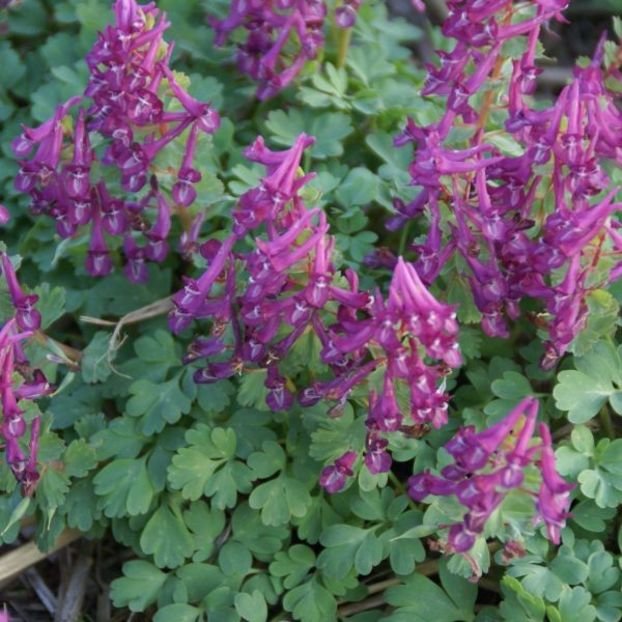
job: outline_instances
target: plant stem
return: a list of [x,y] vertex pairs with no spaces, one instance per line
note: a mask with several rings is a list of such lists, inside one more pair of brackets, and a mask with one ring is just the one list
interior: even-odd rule
[[406,249],[406,246],[410,232],[412,221],[408,221],[404,226],[401,233],[398,251],[398,256],[403,256]]
[[362,601],[348,604],[340,607],[338,611],[339,617],[345,617],[359,613],[380,606],[386,605],[383,595],[378,595]]
[[609,410],[609,409],[606,403],[601,409],[599,413],[600,418],[602,426],[608,437],[612,439],[616,438],[616,434],[615,430]]
[[343,29],[340,29],[338,33],[338,48],[337,67],[340,68],[344,67],[346,62],[347,54],[351,40],[352,30],[351,28],[347,28]]

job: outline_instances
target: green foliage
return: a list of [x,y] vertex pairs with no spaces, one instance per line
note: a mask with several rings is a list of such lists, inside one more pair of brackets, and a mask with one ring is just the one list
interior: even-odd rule
[[622,352],[621,348],[615,349],[609,342],[601,342],[594,345],[591,351],[580,357],[575,357],[576,370],[563,371],[558,374],[559,382],[553,392],[559,410],[568,411],[568,417],[571,422],[577,424],[584,423],[596,415],[601,408],[608,402],[617,414],[622,414]]
[[[0,140],[0,194],[13,216],[3,237],[28,292],[38,294],[43,332],[29,343],[28,352],[59,389],[26,415],[28,422],[41,413],[40,480],[33,498],[23,497],[4,461],[0,466],[0,541],[10,544],[18,539],[22,522],[35,520],[38,546],[49,549],[64,528],[78,529],[90,540],[104,538],[133,552],[109,590],[117,619],[129,618],[129,609],[157,622],[265,622],[273,620],[379,622],[618,622],[622,617],[621,561],[622,445],[622,352],[618,343],[620,286],[590,291],[588,321],[558,372],[539,369],[542,346],[534,327],[521,319],[513,325],[512,342],[489,338],[482,332],[470,288],[451,260],[440,275],[446,302],[457,303],[465,367],[444,379],[452,395],[447,428],[387,434],[394,460],[391,475],[371,476],[359,460],[343,492],[329,496],[317,486],[320,470],[348,451],[363,453],[366,441],[367,391],[352,390],[338,413],[328,402],[274,414],[266,404],[266,371],[246,370],[216,384],[196,385],[191,378],[201,361],[184,367],[181,358],[190,341],[189,331],[173,338],[162,316],[125,323],[113,343],[114,324],[128,313],[169,297],[178,287],[189,263],[174,253],[162,265],[152,266],[147,284],[129,285],[114,247],[115,273],[95,282],[81,267],[89,238],[81,234],[61,243],[51,223],[32,216],[12,185],[18,166],[8,146],[23,124],[33,127],[49,118],[61,101],[83,90],[88,76],[83,58],[110,14],[110,2],[101,0],[25,0],[1,15]],[[415,259],[407,243],[423,241],[428,232],[418,225],[392,234],[383,227],[394,197],[414,199],[408,168],[413,151],[392,146],[408,115],[423,126],[437,121],[445,111],[429,98],[419,97],[425,74],[411,59],[413,43],[424,34],[409,22],[388,16],[387,2],[363,1],[345,62],[339,63],[336,40],[343,34],[331,25],[324,54],[306,68],[298,84],[269,102],[253,102],[248,84],[232,70],[233,48],[216,49],[204,13],[224,15],[231,4],[226,0],[159,0],[172,24],[177,75],[197,98],[211,101],[224,114],[221,129],[212,139],[200,142],[195,162],[202,175],[197,203],[185,215],[205,214],[204,231],[221,240],[236,196],[258,183],[261,169],[243,159],[243,149],[260,133],[271,148],[289,147],[300,131],[317,138],[302,166],[317,175],[304,190],[307,204],[323,208],[335,239],[337,269],[359,269],[373,251],[385,247]],[[519,493],[500,507],[468,556],[445,552],[447,525],[461,519],[462,511],[454,500],[423,505],[411,502],[404,489],[410,473],[444,468],[450,459],[441,448],[460,426],[494,424],[527,394],[541,399],[540,420],[551,424],[560,473],[577,484],[560,548],[548,546],[541,528],[532,526],[533,498]],[[321,359],[322,342],[307,331],[278,365],[292,392],[329,377],[329,368]],[[169,195],[185,145],[177,140],[157,162],[165,195]],[[493,111],[485,140],[510,155],[519,145],[499,131],[505,121]],[[361,289],[388,289],[388,269],[362,269]],[[523,546],[526,555],[512,558],[510,547],[495,553],[491,541]],[[0,315],[4,321],[11,311],[7,292],[0,283]],[[200,321],[197,332],[215,335],[222,327]],[[183,229],[175,216],[171,238],[178,239]],[[226,330],[223,337],[230,349],[234,339]],[[437,29],[425,34],[438,43]],[[480,586],[471,580],[488,573]]]

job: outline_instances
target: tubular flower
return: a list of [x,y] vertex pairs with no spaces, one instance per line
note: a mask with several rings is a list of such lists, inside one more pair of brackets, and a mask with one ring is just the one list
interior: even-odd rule
[[[231,32],[241,27],[245,28],[248,34],[245,42],[239,45],[236,57],[239,70],[258,82],[257,97],[262,100],[272,97],[291,83],[302,69],[307,61],[315,59],[324,40],[322,30],[327,10],[324,0],[271,0],[264,2],[233,0],[228,17],[222,20],[211,18],[209,20],[216,33],[216,44],[222,46]],[[295,41],[296,51],[291,58],[287,50],[291,41]]]
[[[532,0],[531,17],[509,0],[490,1],[449,2],[450,13],[442,28],[445,35],[456,40],[453,50],[439,52],[439,64],[429,66],[423,95],[444,97],[447,110],[439,122],[422,128],[411,119],[395,142],[398,146],[411,142],[416,146],[409,174],[421,193],[409,204],[395,200],[396,215],[388,222],[389,229],[401,228],[405,221],[427,214],[430,224],[427,242],[410,247],[418,256],[415,266],[426,283],[432,283],[453,254],[459,254],[468,270],[462,276],[470,286],[476,306],[482,314],[482,329],[491,336],[508,336],[508,321],[518,317],[520,302],[527,297],[539,300],[549,333],[541,366],[551,368],[566,351],[586,322],[588,293],[603,283],[594,281],[603,244],[612,242],[614,256],[622,250],[611,233],[611,218],[622,206],[613,199],[619,190],[612,186],[603,166],[605,159],[620,160],[622,116],[604,80],[603,64],[604,38],[600,42],[590,66],[575,69],[573,82],[563,89],[551,108],[531,107],[528,97],[534,92],[540,69],[535,66],[536,50],[541,29],[551,19],[561,20],[567,1]],[[520,153],[507,156],[487,142],[486,121],[491,109],[506,113],[505,129]],[[485,91],[488,80],[501,80],[504,66],[509,70],[507,96],[496,105]],[[500,43],[515,37],[523,42],[523,52],[513,58],[504,57]],[[455,145],[452,129],[457,123],[472,130],[468,141]],[[619,277],[615,269],[609,280]],[[478,102],[477,113],[471,102]]]
[[[24,412],[20,405],[23,400],[35,400],[50,394],[53,390],[41,370],[30,368],[21,344],[30,337],[40,326],[40,316],[33,307],[37,296],[24,296],[8,256],[2,252],[0,256],[3,272],[15,312],[13,316],[0,327],[0,402],[2,413],[2,424],[0,433],[4,442],[6,460],[15,477],[22,486],[25,494],[32,495],[38,479],[37,461],[40,426],[40,420],[37,416],[30,425],[30,438],[26,448],[19,440],[26,435],[28,425],[24,417]],[[24,299],[28,299],[26,311]]]
[[449,527],[448,543],[452,551],[462,553],[471,549],[493,512],[503,501],[508,492],[523,485],[525,479],[524,470],[530,466],[537,466],[541,473],[542,483],[536,500],[537,520],[546,523],[548,537],[555,543],[559,543],[559,533],[568,515],[569,493],[574,487],[563,480],[556,472],[549,429],[544,423],[539,426],[542,443],[533,445],[533,438],[539,405],[535,398],[526,397],[498,423],[478,433],[471,427],[463,428],[445,445],[445,449],[454,459],[454,464],[444,467],[439,477],[426,471],[412,476],[409,481],[409,494],[416,501],[421,501],[430,495],[443,496],[454,495],[466,510],[462,522]]
[[[142,6],[134,0],[116,0],[113,6],[115,23],[101,31],[86,59],[90,74],[88,86],[82,96],[71,98],[57,108],[53,117],[36,128],[23,127],[22,133],[12,142],[13,152],[20,162],[20,169],[15,179],[16,189],[30,195],[32,213],[48,215],[55,219],[57,233],[64,238],[73,237],[82,226],[91,225],[91,240],[86,261],[87,269],[92,276],[105,276],[113,266],[106,237],[121,237],[127,262],[125,273],[134,282],[143,282],[147,276],[146,261],[161,262],[167,254],[172,208],[165,199],[152,172],[154,159],[173,141],[183,137],[185,141],[184,155],[176,173],[177,179],[172,189],[172,197],[179,208],[187,208],[197,197],[195,186],[202,178],[193,163],[200,134],[214,134],[220,123],[219,115],[210,104],[197,101],[183,88],[168,65],[173,45],[165,43],[164,34],[170,24],[153,2]],[[139,192],[150,182],[148,193],[137,200],[114,198],[109,184],[95,175],[102,166],[115,168],[120,174],[120,185],[125,195]],[[105,142],[105,148],[99,156],[92,147],[92,138],[98,134]],[[67,116],[80,104],[73,131],[68,131]],[[167,111],[163,102],[171,97],[178,104],[174,111]],[[146,239],[143,248],[136,243],[141,236]]]
[[[269,150],[260,136],[244,153],[248,159],[262,164],[267,171],[259,186],[244,193],[233,210],[233,230],[223,241],[194,242],[209,265],[199,278],[186,278],[184,288],[173,296],[174,307],[168,322],[174,333],[187,329],[198,319],[210,320],[210,333],[196,338],[185,359],[190,364],[206,358],[208,363],[193,374],[197,383],[210,383],[255,366],[265,370],[266,402],[273,411],[290,409],[296,392],[301,405],[310,406],[322,400],[332,401],[331,414],[337,417],[354,388],[369,381],[370,373],[381,369],[384,376],[382,392],[369,391],[368,434],[364,464],[373,473],[387,472],[391,463],[384,434],[399,431],[404,421],[438,427],[446,423],[448,399],[443,380],[449,369],[461,366],[454,307],[440,303],[425,287],[414,267],[398,257],[387,300],[379,293],[359,292],[357,275],[349,269],[344,274],[346,285],[338,284],[333,256],[334,242],[322,211],[306,207],[299,191],[312,176],[299,173],[300,158],[314,139],[302,133],[291,148],[280,152]],[[284,374],[284,361],[302,336],[315,339],[321,348],[320,357],[331,373],[298,390]],[[403,413],[396,395],[405,389],[410,394],[410,409]],[[240,252],[241,239],[252,240],[255,247]]]

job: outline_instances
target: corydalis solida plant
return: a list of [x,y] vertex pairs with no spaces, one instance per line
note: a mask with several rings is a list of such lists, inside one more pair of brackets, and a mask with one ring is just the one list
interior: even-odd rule
[[[260,100],[269,99],[288,86],[300,73],[307,62],[317,58],[324,43],[324,27],[328,12],[326,3],[322,0],[233,0],[228,16],[221,20],[210,17],[209,22],[214,29],[216,45],[223,45],[231,33],[239,28],[247,30],[247,39],[237,47],[236,59],[239,70],[259,83],[256,94]],[[351,29],[354,25],[362,0],[342,0],[335,10],[335,23],[340,29]]]
[[471,427],[462,428],[445,446],[445,450],[453,457],[454,463],[443,468],[439,477],[427,471],[412,476],[409,481],[409,494],[415,501],[422,501],[430,495],[439,496],[454,495],[466,511],[462,522],[449,526],[448,549],[459,553],[469,551],[473,546],[477,536],[481,534],[493,513],[503,502],[510,491],[523,487],[526,468],[536,466],[541,472],[541,483],[538,492],[533,491],[537,514],[534,522],[544,522],[549,539],[558,545],[560,538],[560,533],[569,515],[570,493],[574,486],[566,482],[557,474],[549,429],[546,424],[539,424],[541,443],[532,444],[539,405],[535,398],[526,397],[498,423],[478,433]]
[[[201,254],[208,260],[208,269],[197,279],[186,278],[184,289],[173,297],[175,308],[168,319],[173,332],[181,332],[195,319],[210,318],[211,334],[194,340],[185,361],[207,358],[211,361],[193,376],[198,383],[211,383],[257,366],[266,370],[267,405],[274,411],[290,410],[297,390],[300,405],[310,406],[324,399],[333,402],[332,413],[337,417],[354,389],[379,373],[383,376],[380,389],[370,389],[365,465],[372,473],[387,472],[391,463],[384,434],[398,431],[403,423],[439,427],[447,421],[447,398],[443,380],[449,369],[461,365],[454,308],[437,301],[422,283],[413,267],[399,259],[386,301],[380,291],[359,292],[357,274],[351,269],[346,270],[339,285],[333,257],[334,239],[329,235],[325,216],[319,209],[307,209],[299,192],[312,176],[297,174],[303,152],[315,140],[302,133],[291,148],[282,152],[268,150],[260,137],[246,151],[246,157],[267,167],[261,185],[242,194],[233,212],[233,230],[222,243],[211,239],[200,247]],[[286,358],[299,339],[310,332],[321,346],[320,359],[330,370],[329,376],[298,388],[286,374]],[[411,400],[405,415],[397,400],[398,390],[406,390]],[[346,481],[339,477],[324,485],[333,493]],[[252,237],[250,250],[235,250],[250,233]],[[266,232],[267,240],[258,236],[260,226]],[[442,361],[435,366],[430,360]]]
[[9,257],[4,253],[0,253],[0,265],[15,314],[0,327],[0,403],[2,407],[2,424],[1,431],[7,463],[26,495],[31,495],[40,476],[37,470],[37,459],[41,421],[39,417],[35,417],[30,424],[30,437],[26,454],[20,440],[27,433],[28,425],[24,417],[23,402],[37,399],[50,394],[53,389],[40,369],[32,369],[24,350],[25,342],[40,328],[41,316],[34,306],[39,298],[35,295],[25,294],[19,283]]
[[[398,214],[388,224],[393,229],[426,210],[431,221],[427,239],[411,248],[419,255],[415,265],[427,284],[434,281],[451,258],[458,254],[469,270],[461,276],[468,281],[476,305],[482,315],[482,329],[491,336],[508,336],[507,319],[518,319],[522,299],[537,299],[544,308],[548,335],[542,365],[550,369],[566,351],[587,320],[587,297],[593,289],[618,277],[617,268],[604,278],[597,276],[600,258],[622,251],[617,226],[608,217],[622,206],[613,199],[619,189],[613,188],[603,166],[605,159],[619,159],[620,135],[610,129],[622,127],[622,117],[605,85],[602,68],[603,40],[588,68],[577,68],[572,83],[564,88],[550,108],[532,107],[527,99],[534,91],[540,69],[534,64],[540,30],[550,19],[559,19],[568,2],[537,1],[519,5],[508,1],[490,2],[449,2],[450,11],[442,32],[457,41],[451,52],[439,52],[440,66],[430,66],[423,94],[445,97],[447,110],[439,122],[420,128],[411,119],[396,144],[415,143],[415,157],[410,167],[412,183],[422,190],[408,206],[396,200]],[[490,114],[506,113],[505,130],[522,154],[507,156],[488,141],[487,124]],[[515,59],[506,55],[504,42],[518,38],[525,42],[524,53]],[[471,132],[467,145],[455,143],[451,130],[461,124]],[[495,83],[507,76],[507,92],[499,96]]]
[[[57,233],[64,238],[74,237],[82,226],[90,225],[90,238],[86,262],[87,271],[94,276],[106,276],[114,267],[107,238],[120,237],[126,261],[125,272],[133,282],[144,282],[148,277],[146,261],[161,262],[167,257],[173,205],[179,210],[187,208],[196,198],[195,184],[201,180],[201,174],[194,166],[194,156],[200,135],[214,133],[219,127],[219,114],[208,104],[197,101],[183,89],[168,66],[173,46],[164,41],[164,33],[170,24],[154,3],[139,5],[133,0],[117,0],[114,5],[115,23],[99,33],[97,41],[87,56],[90,78],[84,95],[71,98],[57,108],[54,116],[37,128],[24,127],[20,136],[13,141],[13,151],[20,160],[20,169],[15,179],[15,188],[32,196],[32,213],[48,215],[55,219]],[[165,196],[153,168],[154,160],[170,143],[183,135],[185,142],[184,153],[170,197]],[[123,198],[119,198],[114,188],[95,172],[102,166],[117,170]],[[102,155],[98,156],[92,146],[92,134],[99,134],[107,143]],[[74,128],[68,119],[70,110],[79,107]],[[147,193],[137,194],[148,184]]]

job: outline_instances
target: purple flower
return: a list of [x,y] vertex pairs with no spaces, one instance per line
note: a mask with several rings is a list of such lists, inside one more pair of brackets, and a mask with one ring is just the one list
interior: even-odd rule
[[365,465],[371,474],[376,474],[389,472],[392,464],[392,459],[390,455],[386,450],[389,441],[370,432],[367,437],[366,444],[366,448],[364,460]]
[[335,10],[335,21],[338,26],[345,29],[352,28],[356,22],[357,13],[363,0],[344,0],[342,5]]
[[41,315],[34,307],[38,299],[38,295],[25,295],[19,283],[10,259],[6,253],[0,253],[0,258],[2,265],[2,269],[9,292],[10,299],[15,311],[15,319],[20,329],[24,331],[34,331],[40,329],[41,319]]
[[[482,328],[489,336],[508,337],[510,320],[518,318],[521,300],[534,297],[547,312],[549,337],[541,365],[550,369],[566,351],[585,324],[588,290],[583,286],[596,278],[602,236],[612,215],[621,207],[612,200],[616,193],[603,167],[604,159],[618,159],[622,141],[613,128],[622,128],[622,116],[606,84],[603,69],[604,37],[599,43],[590,66],[575,69],[573,82],[563,89],[551,107],[532,107],[527,96],[535,90],[539,69],[535,64],[539,33],[549,19],[560,19],[567,0],[538,3],[533,16],[503,21],[513,6],[510,0],[449,2],[450,11],[442,31],[458,41],[450,52],[439,52],[439,66],[430,66],[423,94],[445,97],[446,112],[439,122],[423,128],[410,119],[403,133],[395,139],[396,147],[411,142],[416,146],[410,172],[413,184],[421,190],[411,205],[397,204],[398,215],[389,219],[388,228],[402,227],[406,220],[428,214],[429,226],[427,242],[410,247],[420,255],[414,264],[424,284],[432,284],[455,249],[464,260],[449,268],[470,285],[475,303],[482,315]],[[511,37],[526,37],[525,51],[513,59],[506,100],[499,98],[495,108],[507,108],[506,130],[520,149],[519,155],[504,157],[486,143],[489,106],[475,112],[468,103],[471,96],[483,89],[487,79],[502,80],[500,45]],[[457,145],[452,129],[460,116],[461,138],[470,128],[471,133]],[[541,197],[549,194],[552,199],[542,215]],[[564,273],[579,279],[575,288],[571,286]]]
[[348,478],[353,476],[353,472],[352,468],[357,459],[357,454],[352,451],[348,451],[336,460],[334,464],[328,466],[323,469],[320,476],[320,484],[328,493],[333,494],[340,492],[344,488]]
[[547,533],[550,540],[556,544],[560,542],[560,531],[564,526],[569,515],[568,511],[570,503],[570,493],[576,486],[568,483],[559,476],[556,469],[551,437],[548,427],[544,424],[540,424],[539,429],[543,444],[541,451],[540,465],[542,480],[536,503],[538,514],[538,519],[546,525]]
[[[248,33],[245,41],[238,46],[237,62],[239,70],[259,82],[256,96],[260,99],[267,99],[275,95],[293,81],[307,61],[315,58],[323,41],[322,27],[326,16],[326,7],[323,0],[293,0],[258,3],[238,0],[231,3],[230,13],[227,18],[220,20],[209,18],[210,24],[216,32],[215,45],[222,45],[233,30],[244,27]],[[288,43],[292,40],[296,40],[296,53],[290,61]],[[353,10],[350,5],[358,7],[360,0],[347,0],[347,10]],[[337,19],[343,21],[343,11],[337,13]]]
[[[193,161],[200,134],[212,134],[219,128],[220,116],[210,104],[196,100],[182,87],[168,66],[173,48],[165,42],[164,35],[170,23],[154,3],[140,5],[134,0],[116,0],[113,5],[115,21],[101,32],[86,59],[90,74],[89,83],[82,97],[73,97],[57,108],[53,117],[36,128],[23,127],[22,134],[12,142],[13,152],[20,161],[20,169],[14,180],[18,190],[31,196],[33,213],[51,215],[56,221],[56,230],[64,239],[75,235],[80,227],[91,224],[91,241],[85,264],[92,276],[104,276],[113,268],[103,233],[123,237],[127,260],[125,272],[134,282],[142,282],[148,273],[144,261],[162,262],[168,253],[171,224],[171,208],[164,208],[152,171],[154,159],[175,140],[185,139],[184,155],[178,171],[178,179],[172,190],[173,198],[177,204],[188,208],[198,196],[194,186],[201,178],[201,173],[193,168]],[[138,193],[151,180],[151,189],[137,201],[114,197],[105,183],[101,167],[113,167],[120,173],[122,190],[126,193]],[[66,145],[67,128],[72,126],[64,120],[77,104],[88,104],[79,110],[72,135]],[[158,202],[156,221],[151,223],[150,203],[155,198]],[[95,133],[100,134],[97,143],[105,142],[102,150],[92,150],[91,143]],[[182,107],[169,111],[164,104],[172,99]],[[169,88],[165,100],[161,99],[165,84]],[[134,242],[127,241],[130,234]]]
[[[422,501],[429,495],[443,496],[454,495],[466,509],[462,522],[449,527],[448,542],[452,551],[466,552],[472,547],[491,515],[503,501],[508,491],[522,486],[524,482],[524,469],[531,464],[539,464],[542,474],[542,482],[536,503],[539,519],[546,523],[550,540],[559,543],[559,529],[564,525],[568,507],[569,491],[574,487],[565,482],[556,472],[549,431],[546,425],[540,423],[541,445],[532,445],[538,411],[538,403],[535,398],[526,397],[498,423],[478,433],[471,427],[463,428],[445,445],[445,449],[454,459],[454,464],[444,467],[440,476],[433,475],[427,471],[413,475],[408,482],[410,496],[416,501]],[[539,451],[541,460],[536,461],[535,456]]]
[[[28,427],[20,403],[25,400],[35,400],[50,394],[54,390],[42,372],[37,369],[32,370],[24,353],[21,343],[32,335],[39,326],[39,313],[30,307],[26,316],[23,307],[18,308],[13,299],[21,300],[21,291],[14,272],[6,254],[1,253],[3,273],[8,285],[11,298],[16,307],[15,316],[0,327],[0,401],[2,416],[1,435],[4,440],[6,459],[8,464],[17,480],[22,484],[24,494],[32,495],[39,477],[37,470],[37,460],[40,424],[40,418],[35,418],[32,423],[27,457],[20,446],[19,439],[25,435]],[[29,303],[34,304],[36,297]]]

